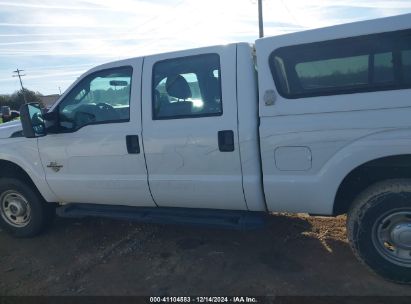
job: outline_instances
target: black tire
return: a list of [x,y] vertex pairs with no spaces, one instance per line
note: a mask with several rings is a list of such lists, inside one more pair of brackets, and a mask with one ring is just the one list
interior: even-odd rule
[[[361,193],[355,200],[348,213],[347,222],[347,232],[350,245],[354,253],[358,259],[376,273],[388,280],[400,283],[411,283],[411,247],[408,249],[411,223],[411,180],[407,179],[399,179],[397,180],[389,180],[377,183],[371,186]],[[402,251],[401,257],[397,252]],[[406,234],[406,238],[400,238]],[[404,234],[394,234],[399,232]],[[388,236],[389,240],[385,241]]]
[[[38,192],[26,183],[14,178],[0,178],[0,225],[4,230],[8,232],[13,236],[19,238],[27,238],[36,236],[45,230],[52,222],[55,216],[55,205],[45,202],[44,200]],[[11,215],[7,216],[3,203],[7,206],[7,195],[11,196],[14,195],[19,195],[26,201],[24,206],[28,205],[30,210],[29,215],[24,225],[16,226],[15,222],[13,226],[13,219],[9,219]]]

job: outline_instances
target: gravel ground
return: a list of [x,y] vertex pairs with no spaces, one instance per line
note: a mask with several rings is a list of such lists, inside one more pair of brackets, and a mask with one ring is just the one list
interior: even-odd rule
[[0,295],[172,295],[176,296],[189,295],[360,295],[411,295],[411,287],[390,283],[373,274],[356,260],[351,252],[346,240],[345,217],[332,218],[289,215],[272,215],[266,228],[252,231],[242,231],[142,224],[132,222],[101,219],[57,219],[51,230],[40,236],[32,239],[13,239],[0,230]]

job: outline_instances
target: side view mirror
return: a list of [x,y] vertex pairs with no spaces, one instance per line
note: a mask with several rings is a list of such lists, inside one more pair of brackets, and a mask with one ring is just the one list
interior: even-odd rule
[[20,109],[20,119],[22,124],[24,136],[28,138],[33,138],[47,135],[46,134],[46,130],[45,123],[43,116],[42,109],[38,103],[29,103],[27,104],[23,104]]

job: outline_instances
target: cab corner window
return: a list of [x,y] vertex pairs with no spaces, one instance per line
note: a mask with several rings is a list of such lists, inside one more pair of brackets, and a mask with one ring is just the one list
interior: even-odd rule
[[130,115],[130,98],[132,71],[132,67],[122,67],[99,71],[87,76],[75,86],[58,106],[59,114],[59,122],[61,131],[73,131],[90,124],[111,123],[129,121]]
[[220,65],[219,56],[216,54],[205,54],[161,61],[156,63],[153,68],[153,86],[152,90],[153,101],[153,119],[172,119],[211,116],[217,116],[222,114],[222,109]]

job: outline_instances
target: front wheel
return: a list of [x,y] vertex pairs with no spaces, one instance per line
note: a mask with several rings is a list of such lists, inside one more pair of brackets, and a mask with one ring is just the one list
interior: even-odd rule
[[378,274],[389,280],[401,283],[411,283],[411,180],[389,180],[372,185],[358,196],[349,211],[347,221],[347,227],[349,242],[357,258]]
[[51,222],[55,214],[55,207],[45,202],[38,192],[34,190],[27,184],[17,179],[11,178],[0,178],[0,226],[10,233],[12,235],[16,237],[32,237],[43,231]]

